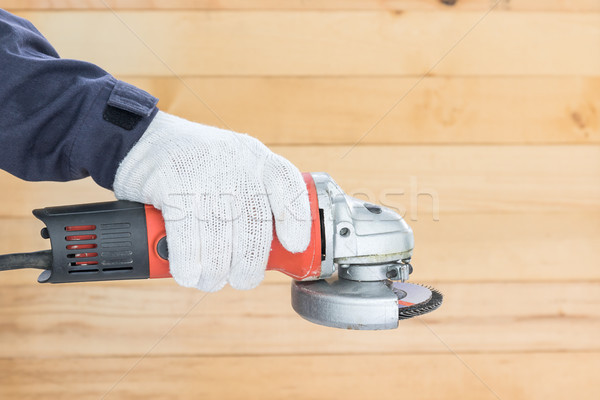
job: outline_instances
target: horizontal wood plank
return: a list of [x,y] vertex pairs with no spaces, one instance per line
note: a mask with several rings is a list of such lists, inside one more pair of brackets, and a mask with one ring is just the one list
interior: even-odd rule
[[[425,10],[429,11],[446,10],[486,10],[493,6],[494,1],[488,0],[458,0],[452,6],[439,0],[257,0],[252,1],[244,0],[142,0],[0,0],[0,8],[19,10],[93,9],[104,10],[108,7],[117,10],[129,9],[144,10],[176,10],[180,9],[193,10],[343,10],[377,10],[386,11]],[[572,1],[556,0],[502,0],[496,7],[503,10],[528,11],[600,11],[600,3],[596,0],[576,0]]]
[[234,11],[225,13],[205,11],[134,12],[125,10],[117,15],[110,11],[94,12],[79,11],[67,12],[18,12],[34,23],[64,57],[91,61],[117,75],[152,75],[273,76],[296,75],[308,76],[363,75],[473,75],[484,76],[507,75],[582,75],[597,76],[600,67],[600,13],[526,13],[492,12],[482,20],[482,12],[446,13],[415,12],[397,13],[361,11],[328,13],[308,11],[300,13],[261,11],[252,12]]
[[[176,78],[146,78],[124,77],[129,82],[144,89],[160,98],[159,107],[163,110],[188,119],[252,134],[268,144],[353,144],[371,129],[361,142],[367,144],[582,144],[600,143],[600,78],[564,77],[541,78],[535,77],[491,78],[429,77],[419,82],[418,78],[210,78],[186,77],[182,81]],[[393,107],[392,111],[379,121]]]
[[441,308],[420,318],[402,321],[398,330],[380,331],[351,331],[324,327],[305,321],[291,309],[289,284],[264,284],[251,291],[238,291],[228,288],[206,296],[197,290],[181,288],[171,280],[92,284],[3,286],[0,295],[0,357],[29,357],[130,356],[143,354],[168,332],[151,353],[158,355],[194,356],[198,355],[325,354],[392,354],[446,352],[445,343],[457,352],[560,351],[600,351],[600,283],[465,283],[435,283],[436,287],[444,293],[445,301]]
[[[451,214],[441,216],[439,221],[434,221],[430,218],[423,218],[409,222],[414,232],[416,246],[412,262],[414,267],[413,280],[444,282],[520,282],[600,281],[600,269],[597,262],[600,258],[600,212],[592,213],[480,214]],[[0,254],[48,249],[50,243],[40,237],[39,232],[44,225],[32,216],[22,218],[0,219]],[[35,284],[39,270],[0,273],[0,285]],[[273,272],[267,274],[267,282],[288,282],[289,278],[282,274]]]
[[[394,208],[409,221],[425,218],[440,218],[450,213],[492,213],[507,212],[530,213],[565,212],[597,212],[600,202],[600,146],[338,146],[271,146],[272,150],[283,155],[304,171],[327,171],[348,194]],[[5,194],[0,197],[0,216],[29,216],[32,209],[46,206],[110,200],[114,198],[111,192],[100,188],[89,179],[64,183],[48,182],[24,182],[2,171],[0,175],[0,184]]]
[[106,394],[129,369],[134,367],[105,399],[245,399],[249,398],[272,399],[363,399],[367,398],[398,399],[400,393],[410,393],[410,399],[519,400],[561,400],[575,396],[582,400],[595,400],[600,397],[600,386],[596,384],[597,371],[600,367],[600,353],[536,353],[532,354],[490,354],[460,355],[460,359],[451,354],[423,355],[315,356],[305,357],[292,356],[280,357],[147,357],[134,366],[135,358],[105,358],[29,360],[25,359],[0,360],[0,397],[9,399],[68,398],[96,400]]

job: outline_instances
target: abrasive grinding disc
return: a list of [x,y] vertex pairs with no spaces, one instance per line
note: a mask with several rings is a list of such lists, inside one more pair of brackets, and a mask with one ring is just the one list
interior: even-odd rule
[[406,282],[393,282],[392,289],[398,297],[399,320],[410,318],[430,312],[436,309],[442,304],[443,296],[440,292],[433,288]]

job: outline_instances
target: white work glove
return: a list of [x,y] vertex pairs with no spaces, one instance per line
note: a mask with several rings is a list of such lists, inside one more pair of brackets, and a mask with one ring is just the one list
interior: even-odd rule
[[306,249],[310,240],[311,217],[307,190],[300,171],[286,159],[274,153],[253,137],[195,123],[159,111],[141,138],[124,158],[117,171],[113,186],[117,198],[150,204],[161,210],[165,221],[171,275],[180,285],[210,292],[221,289],[226,283],[237,289],[252,289],[263,280],[273,235],[273,214],[278,239],[289,252],[300,252]]

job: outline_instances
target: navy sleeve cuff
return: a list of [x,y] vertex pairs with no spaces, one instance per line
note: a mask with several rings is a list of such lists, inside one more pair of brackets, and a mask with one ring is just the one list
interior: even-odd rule
[[78,133],[73,142],[69,158],[69,169],[72,179],[78,179],[89,175],[101,186],[111,190],[117,168],[122,160],[143,134],[158,111],[156,106],[158,99],[146,92],[125,82],[110,77],[101,89],[88,110],[83,110],[85,118],[81,118]]

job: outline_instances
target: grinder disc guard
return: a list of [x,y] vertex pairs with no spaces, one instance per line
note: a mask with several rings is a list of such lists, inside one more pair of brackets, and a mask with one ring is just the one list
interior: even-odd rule
[[398,327],[398,321],[420,315],[434,310],[442,304],[442,295],[437,290],[411,283],[393,282],[389,280],[368,282],[353,281],[345,279],[330,279],[313,281],[296,281],[292,283],[292,306],[297,313],[311,322],[327,326],[345,329],[370,330],[393,329]]

